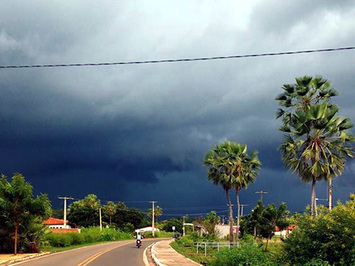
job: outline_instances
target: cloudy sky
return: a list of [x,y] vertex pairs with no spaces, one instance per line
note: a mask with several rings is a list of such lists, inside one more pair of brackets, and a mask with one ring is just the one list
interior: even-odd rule
[[[102,201],[143,201],[156,200],[166,214],[179,213],[193,214],[213,210],[226,211],[226,202],[222,189],[209,182],[202,164],[204,155],[212,146],[225,140],[247,144],[250,150],[258,150],[263,165],[256,183],[240,194],[242,203],[254,205],[259,196],[255,191],[268,190],[264,198],[266,203],[286,201],[291,211],[302,211],[310,198],[310,185],[302,183],[284,167],[277,149],[283,138],[275,113],[278,107],[274,99],[284,83],[293,83],[295,77],[306,75],[321,75],[331,81],[340,95],[334,101],[339,105],[342,115],[355,121],[355,50],[335,52],[195,62],[94,67],[31,68],[27,69],[0,69],[0,172],[10,176],[15,172],[22,172],[37,192],[49,193],[55,208],[62,205],[56,197],[66,195],[80,199],[90,193],[97,194]],[[1,0],[0,5],[0,65],[21,65],[116,62],[237,55],[355,46],[355,2],[350,0],[338,1],[327,0],[271,1],[254,0],[244,1],[87,1],[33,1]],[[348,161],[344,175],[334,181],[334,199],[346,200],[350,192],[355,192],[355,161]],[[317,197],[326,199],[326,184],[318,184]],[[146,209],[150,206],[147,202],[135,206]]]

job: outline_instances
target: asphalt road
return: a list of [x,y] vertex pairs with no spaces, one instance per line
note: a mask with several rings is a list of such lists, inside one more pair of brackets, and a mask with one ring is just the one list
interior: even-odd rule
[[129,240],[95,245],[68,251],[60,252],[18,263],[12,265],[35,266],[88,266],[86,265],[94,266],[103,265],[107,266],[111,265],[140,266],[144,266],[143,257],[144,249],[152,243],[156,242],[157,240],[144,239],[141,248],[138,249],[135,245],[135,240]]

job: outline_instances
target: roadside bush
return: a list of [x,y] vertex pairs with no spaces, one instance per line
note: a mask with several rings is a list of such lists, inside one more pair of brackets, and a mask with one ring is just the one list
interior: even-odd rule
[[283,258],[285,262],[291,265],[304,265],[310,261],[318,261],[329,262],[330,265],[355,265],[355,194],[352,194],[349,201],[344,204],[338,202],[337,206],[327,213],[319,215],[317,218],[313,218],[306,214],[301,216],[298,223],[298,229],[294,230],[284,242],[284,249]]
[[45,236],[45,240],[50,246],[57,247],[64,247],[74,245],[78,245],[82,244],[98,242],[115,241],[119,240],[130,239],[131,235],[127,233],[112,229],[108,228],[104,228],[101,232],[99,228],[92,227],[88,228],[82,229],[81,233],[51,233]]
[[182,237],[178,239],[176,239],[176,243],[180,246],[184,246],[186,247],[193,246],[194,240],[189,236],[185,236],[183,237]]
[[248,265],[253,266],[266,265],[277,265],[271,261],[268,253],[264,252],[258,245],[248,241],[248,242],[244,243],[243,242],[239,248],[225,249],[221,251],[216,254],[216,259],[211,262],[211,265],[218,266],[235,266]]
[[72,245],[72,238],[70,235],[70,233],[61,233],[63,234],[55,233],[51,233],[46,236],[46,239],[51,246],[56,247],[64,247]]
[[85,242],[85,235],[80,233],[68,233],[72,239],[71,245],[77,245],[84,244]]

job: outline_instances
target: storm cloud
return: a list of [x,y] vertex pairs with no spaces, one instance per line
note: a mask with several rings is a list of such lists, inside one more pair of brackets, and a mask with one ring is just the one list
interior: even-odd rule
[[[254,204],[258,197],[254,192],[261,189],[269,191],[265,202],[287,202],[291,210],[300,211],[310,200],[310,186],[300,182],[298,177],[284,168],[277,150],[284,136],[277,130],[281,123],[274,118],[278,103],[274,100],[284,83],[293,83],[295,77],[306,75],[321,75],[331,81],[340,95],[335,100],[343,115],[355,122],[354,94],[355,51],[211,61],[101,67],[0,69],[0,171],[8,175],[21,171],[39,192],[48,192],[52,199],[64,194],[79,198],[91,193],[97,194],[101,199],[114,201],[157,200],[162,208],[226,205],[222,190],[208,182],[202,162],[204,154],[214,145],[226,139],[247,144],[250,150],[258,150],[263,165],[256,183],[242,194],[242,202]],[[220,56],[354,46],[355,4],[351,1],[255,1],[124,1],[5,1],[0,1],[0,65],[55,64],[113,62]],[[335,199],[345,200],[354,189],[354,163],[349,161],[343,176],[335,180]],[[326,198],[325,183],[318,186],[318,197]]]

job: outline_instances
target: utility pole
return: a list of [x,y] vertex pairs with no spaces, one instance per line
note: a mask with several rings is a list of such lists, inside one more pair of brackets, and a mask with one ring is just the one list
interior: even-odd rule
[[100,231],[102,231],[102,220],[101,209],[102,209],[100,206],[99,211],[99,217]]
[[58,197],[58,199],[60,199],[64,200],[64,229],[68,228],[67,227],[66,212],[67,205],[66,202],[68,200],[74,200],[72,199],[74,198],[65,196],[63,197]]
[[183,216],[183,236],[185,236],[185,216]]
[[240,216],[242,217],[244,214],[244,208],[245,206],[249,206],[251,204],[240,204],[241,209],[241,213]]
[[156,201],[150,201],[151,204],[152,202],[152,234],[153,238],[155,234],[154,231],[155,231],[154,224],[154,218],[155,214],[154,209],[154,204],[158,202]]
[[261,198],[260,199],[262,204],[263,200],[263,194],[267,194],[268,192],[269,191],[265,191],[261,190],[262,191],[258,191],[254,192],[257,194],[261,194]]

